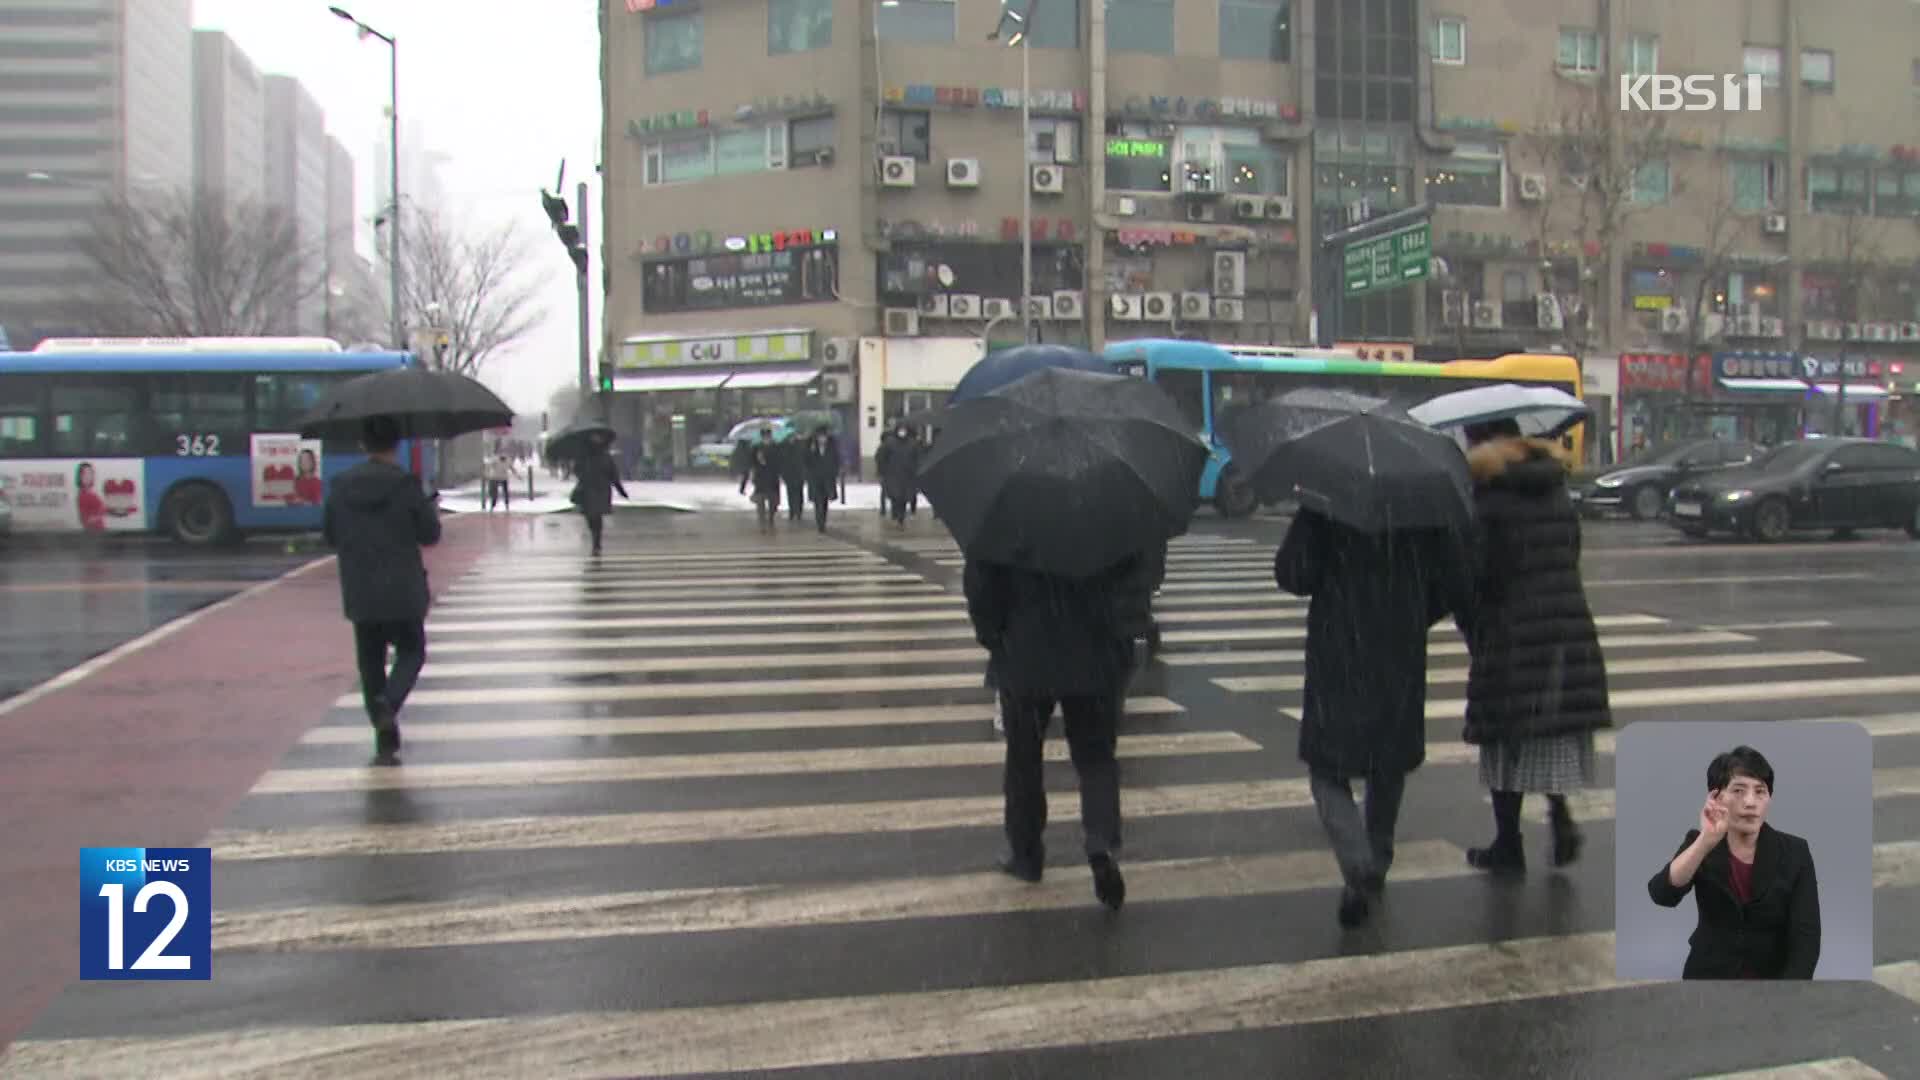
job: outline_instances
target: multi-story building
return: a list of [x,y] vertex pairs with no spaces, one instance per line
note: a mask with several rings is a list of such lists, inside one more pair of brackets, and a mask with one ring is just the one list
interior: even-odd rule
[[[1143,334],[1291,345],[1320,332],[1384,356],[1445,357],[1555,348],[1579,354],[1611,448],[1699,429],[1777,437],[1834,424],[1874,432],[1897,419],[1900,378],[1920,357],[1920,8],[1906,0],[1866,0],[1837,11],[1798,0],[1708,0],[1682,5],[1573,0],[1526,6],[1480,0],[1011,0],[1031,35],[1009,49],[1014,24],[993,6],[934,0],[661,0],[603,7],[605,355],[617,368],[615,420],[658,452],[680,452],[744,417],[816,404],[835,406],[865,445],[889,417],[935,404],[980,352],[990,322],[1018,337],[1020,304],[1032,303],[1035,339],[1093,344]],[[1318,241],[1363,218],[1428,205],[1434,258],[1427,281],[1329,304],[1341,281]],[[1656,114],[1622,106],[1621,75],[1746,75],[1762,84],[1757,109]],[[1022,232],[1031,238],[1031,285],[1022,285]],[[1031,123],[1021,136],[1022,61]]]
[[103,195],[126,192],[133,185],[184,189],[194,178],[193,51],[189,0],[0,0],[0,323],[10,327],[15,347],[28,347],[43,334],[81,329],[84,313],[68,306],[88,288],[92,270],[79,241]]
[[193,111],[195,167],[195,186],[203,197],[229,199],[234,205],[257,206],[265,200],[266,95],[264,77],[249,57],[222,31],[198,30],[193,34],[195,97]]
[[[266,79],[265,141],[266,153],[266,196],[268,204],[281,210],[293,222],[296,245],[315,268],[323,267],[329,244],[329,153],[322,109],[297,78],[270,74]],[[327,299],[325,288],[313,288],[297,303],[292,333],[320,335],[326,331]]]

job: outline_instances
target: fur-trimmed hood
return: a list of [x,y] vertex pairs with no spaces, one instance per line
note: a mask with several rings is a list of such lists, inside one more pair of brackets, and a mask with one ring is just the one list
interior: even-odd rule
[[1564,482],[1567,470],[1563,448],[1554,441],[1531,437],[1516,438],[1508,436],[1488,440],[1468,450],[1467,457],[1473,479],[1480,484],[1490,484],[1504,480],[1525,487],[1542,486]]

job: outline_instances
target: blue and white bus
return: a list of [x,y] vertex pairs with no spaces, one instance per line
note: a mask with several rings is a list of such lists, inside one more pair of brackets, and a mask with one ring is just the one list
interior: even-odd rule
[[[353,377],[412,364],[411,353],[348,350],[324,338],[49,339],[27,353],[0,353],[0,493],[11,505],[14,532],[158,532],[190,545],[214,544],[258,532],[310,531],[319,528],[325,479],[365,458],[354,443],[301,439],[294,425],[329,389]],[[420,476],[431,475],[431,447],[412,443],[401,448],[402,459]]]

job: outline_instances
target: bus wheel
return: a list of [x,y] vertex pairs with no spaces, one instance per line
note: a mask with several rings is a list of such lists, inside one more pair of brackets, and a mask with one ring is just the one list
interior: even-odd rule
[[232,533],[233,515],[228,500],[218,488],[208,484],[191,483],[182,485],[169,492],[161,507],[161,528],[179,543],[196,546],[205,546],[225,541]]
[[1234,519],[1248,517],[1257,510],[1258,500],[1252,486],[1241,477],[1237,470],[1228,465],[1221,473],[1216,483],[1215,507],[1224,518]]

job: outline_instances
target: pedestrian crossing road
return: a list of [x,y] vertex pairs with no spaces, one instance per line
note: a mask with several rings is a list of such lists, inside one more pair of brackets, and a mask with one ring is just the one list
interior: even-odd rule
[[[206,983],[74,984],[0,1060],[3,1076],[459,1077],[770,1075],[853,1077],[1895,1077],[1920,1075],[1920,685],[1909,659],[1920,636],[1859,631],[1870,612],[1917,601],[1905,562],[1843,556],[1742,560],[1717,547],[1588,559],[1618,721],[1852,718],[1875,739],[1875,981],[1739,988],[1623,983],[1613,971],[1613,731],[1601,736],[1599,785],[1572,800],[1589,840],[1581,863],[1508,883],[1481,878],[1463,855],[1492,831],[1474,749],[1459,741],[1467,650],[1449,627],[1431,639],[1428,763],[1411,778],[1390,886],[1370,926],[1343,932],[1333,918],[1339,882],[1294,751],[1306,605],[1272,588],[1273,538],[1222,529],[1177,540],[1159,610],[1167,652],[1133,678],[1121,739],[1128,905],[1115,915],[1096,905],[1078,849],[1078,804],[1062,741],[1049,743],[1051,865],[1037,887],[998,874],[1001,752],[948,538],[917,518],[905,531],[863,520],[761,536],[734,514],[621,525],[595,560],[573,523],[511,537],[436,600],[428,666],[405,712],[403,766],[372,768],[370,733],[351,688],[207,838],[215,854],[214,980]],[[1530,846],[1542,851],[1544,807],[1530,799]]]

